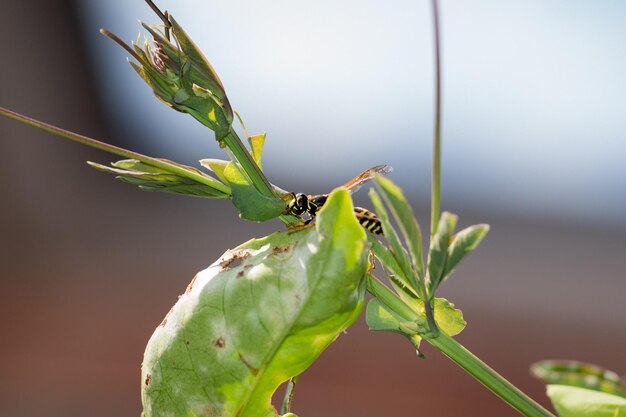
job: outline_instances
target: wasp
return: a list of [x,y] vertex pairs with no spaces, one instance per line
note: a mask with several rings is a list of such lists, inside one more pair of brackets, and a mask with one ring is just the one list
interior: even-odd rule
[[[317,213],[326,202],[329,194],[311,195],[306,195],[302,193],[289,193],[287,195],[290,199],[285,212],[293,215],[300,216],[306,213],[309,217],[305,224],[310,223],[315,217]],[[377,175],[384,175],[392,172],[392,167],[388,165],[379,165],[366,170],[342,185],[342,187],[353,193],[359,189],[366,183],[370,181]],[[378,234],[383,235],[382,223],[374,213],[364,208],[359,207],[355,207],[354,212],[357,219],[364,228],[374,234]]]

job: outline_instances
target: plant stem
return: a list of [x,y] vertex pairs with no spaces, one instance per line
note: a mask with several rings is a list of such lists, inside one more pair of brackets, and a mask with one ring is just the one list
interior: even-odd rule
[[191,169],[187,169],[180,165],[166,160],[151,157],[99,141],[31,118],[1,107],[0,108],[0,114],[34,127],[94,148],[106,151],[126,158],[138,160],[147,164],[193,180],[211,187],[224,193],[229,195],[231,191],[229,187],[209,176],[202,174]]
[[[512,407],[527,417],[556,417],[509,382],[443,331],[439,330],[438,334],[420,334],[424,339],[443,353]],[[367,290],[390,310],[400,317],[407,321],[417,323],[419,327],[425,323],[424,318],[418,314],[387,287],[374,277],[370,276],[367,281]]]
[[371,275],[367,279],[367,290],[383,304],[406,321],[414,322],[419,320],[424,321],[416,312],[399,298],[396,294],[383,284],[376,278]]
[[263,195],[269,197],[277,197],[273,188],[257,164],[252,157],[250,153],[241,140],[235,131],[231,130],[228,135],[222,139],[233,154],[241,166],[248,178],[259,192]]
[[436,232],[440,214],[440,182],[441,160],[441,73],[440,50],[440,38],[439,25],[438,4],[438,0],[432,0],[433,23],[434,29],[435,65],[435,122],[434,137],[433,160],[431,194],[431,238]]
[[554,417],[554,415],[526,395],[465,348],[454,339],[445,333],[441,332],[439,337],[430,339],[425,337],[428,342],[438,349],[508,404],[522,414],[528,417]]

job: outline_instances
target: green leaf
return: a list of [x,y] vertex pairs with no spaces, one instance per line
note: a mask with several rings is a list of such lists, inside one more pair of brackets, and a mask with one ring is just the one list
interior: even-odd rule
[[477,225],[474,225],[462,230],[453,236],[451,244],[449,245],[445,270],[443,274],[443,280],[447,279],[447,277],[451,275],[455,268],[464,257],[478,246],[489,230],[489,225],[485,224],[481,224]]
[[413,273],[413,271],[409,257],[401,243],[399,238],[393,226],[392,225],[387,212],[379,195],[375,189],[370,189],[369,194],[370,199],[375,208],[378,217],[381,221],[386,238],[390,246],[389,250],[402,272],[402,276],[406,278],[406,281],[410,282],[413,289],[419,291],[420,288],[417,282],[417,278]]
[[422,237],[421,230],[410,205],[406,199],[401,189],[389,179],[381,176],[376,178],[376,183],[379,187],[383,198],[391,210],[393,215],[401,230],[408,247],[410,251],[412,264],[419,278],[424,277],[424,268],[422,250]]
[[[444,298],[435,298],[434,306],[435,318],[438,327],[451,337],[458,334],[464,329],[467,324],[463,317],[462,310],[456,309],[454,305]],[[425,315],[423,305],[421,312]]]
[[531,374],[549,384],[553,384],[575,386],[620,396],[626,398],[626,381],[620,378],[618,374],[596,365],[570,360],[545,360],[536,363],[531,366]]
[[372,252],[379,260],[386,273],[389,280],[400,297],[408,304],[415,303],[418,297],[416,293],[412,288],[410,283],[396,259],[386,247],[382,245],[374,235],[368,233],[368,238],[372,246]]
[[246,180],[240,170],[239,166],[232,162],[225,169],[224,174],[227,179],[232,191],[232,202],[239,211],[242,218],[253,221],[265,221],[280,216],[284,211],[286,206],[285,201],[277,197],[268,197],[262,194],[251,184]]
[[213,172],[214,172],[218,179],[224,183],[229,185],[229,182],[224,172],[230,162],[230,161],[215,159],[203,159],[199,161],[201,165]]
[[448,249],[451,239],[452,234],[456,226],[457,220],[457,216],[448,212],[442,212],[436,232],[431,241],[428,258],[428,271],[430,279],[430,293],[434,294],[436,289],[443,279],[443,275],[447,260]]
[[250,144],[253,157],[259,167],[262,168],[262,164],[261,161],[264,145],[266,138],[266,134],[265,133],[247,137]]
[[354,218],[352,204],[347,190],[339,190],[332,193],[317,218],[316,225],[299,231],[276,233],[265,238],[252,240],[226,253],[210,267],[197,275],[150,339],[144,357],[142,371],[142,400],[146,417],[175,416],[267,417],[278,415],[270,402],[273,394],[282,383],[304,371],[357,317],[363,307],[369,248],[365,232]]
[[366,321],[370,330],[375,331],[390,331],[405,334],[414,334],[418,332],[417,324],[412,322],[408,322],[381,303],[378,299],[374,298],[368,301],[366,311]]
[[377,299],[375,298],[368,301],[366,311],[366,321],[370,330],[375,331],[390,331],[405,336],[414,347],[419,355],[419,348],[422,338],[419,334],[419,325],[414,322],[410,322],[405,320],[396,314]]
[[626,399],[618,396],[582,388],[563,385],[547,385],[547,394],[551,400],[560,417],[622,417],[626,415]]

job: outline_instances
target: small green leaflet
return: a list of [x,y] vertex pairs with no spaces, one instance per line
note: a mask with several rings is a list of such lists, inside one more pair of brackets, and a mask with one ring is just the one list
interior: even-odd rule
[[296,231],[276,233],[261,239],[254,239],[226,253],[211,266],[197,275],[150,339],[144,357],[142,371],[142,398],[145,417],[188,416],[253,417],[276,417],[277,413],[270,403],[273,394],[282,383],[304,371],[359,315],[365,300],[365,275],[367,270],[369,245],[364,230],[354,217],[352,203],[347,190],[337,190],[332,193],[317,218],[315,226]]
[[443,280],[445,280],[451,275],[455,268],[459,263],[467,254],[475,249],[486,235],[489,230],[489,225],[485,224],[478,224],[466,228],[457,233],[452,237],[452,241],[448,247],[447,261],[443,275]]
[[430,294],[433,295],[439,285],[443,280],[443,275],[448,259],[448,248],[455,228],[458,220],[457,216],[448,212],[442,212],[436,231],[430,242],[430,247],[428,257],[427,267],[430,279]]
[[252,155],[255,161],[260,168],[262,168],[262,162],[261,162],[264,145],[266,138],[266,134],[264,133],[248,137],[248,141],[250,145]]

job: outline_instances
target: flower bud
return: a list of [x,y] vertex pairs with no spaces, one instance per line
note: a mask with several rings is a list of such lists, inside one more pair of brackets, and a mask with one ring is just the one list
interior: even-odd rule
[[169,106],[180,112],[187,113],[215,132],[218,140],[226,136],[231,129],[233,113],[223,86],[217,74],[198,48],[174,19],[168,16],[174,41],[170,41],[160,29],[141,23],[144,28],[153,36],[153,43],[145,41],[143,47],[133,43],[129,46],[107,30],[100,31],[113,40],[129,52],[137,62],[130,62],[131,66],[152,89],[155,95]]

